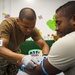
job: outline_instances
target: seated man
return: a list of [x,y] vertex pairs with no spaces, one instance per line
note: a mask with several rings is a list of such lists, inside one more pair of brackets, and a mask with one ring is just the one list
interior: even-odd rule
[[[33,61],[34,62],[30,64],[33,66],[33,69],[25,68],[23,68],[25,72],[29,73],[31,75],[55,75],[61,72],[64,72],[65,75],[75,75],[75,1],[70,1],[65,4],[59,7],[56,11],[56,27],[57,35],[61,37],[60,39],[59,39],[54,43],[53,44],[47,57],[47,58],[42,60],[41,64],[40,64],[36,66],[35,61]],[[26,61],[27,63],[25,56],[24,59],[22,61],[25,59],[26,60],[22,63],[25,65]],[[26,59],[32,61],[32,58],[30,59]],[[34,63],[34,67],[33,65]],[[29,62],[28,63],[29,65]]]

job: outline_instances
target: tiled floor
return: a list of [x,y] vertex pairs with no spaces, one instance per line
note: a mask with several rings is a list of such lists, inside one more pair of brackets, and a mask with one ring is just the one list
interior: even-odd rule
[[[18,74],[16,75],[30,75],[26,73],[19,70]],[[56,75],[65,75],[62,73],[58,74]]]

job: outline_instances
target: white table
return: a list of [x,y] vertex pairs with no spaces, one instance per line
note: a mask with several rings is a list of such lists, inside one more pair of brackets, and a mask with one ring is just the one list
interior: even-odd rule
[[[17,74],[18,75],[30,75],[26,73],[20,70],[19,70]],[[65,75],[62,73],[58,74],[56,75]]]

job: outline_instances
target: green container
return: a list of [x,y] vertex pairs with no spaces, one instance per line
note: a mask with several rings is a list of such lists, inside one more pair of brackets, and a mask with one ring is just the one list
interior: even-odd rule
[[[24,54],[28,54],[28,51],[32,49],[40,49],[40,47],[36,45],[36,43],[35,42],[31,40],[32,41],[28,40],[26,41],[22,44],[20,45],[21,53]],[[50,48],[51,46],[54,42],[54,40],[45,40],[46,42],[49,46]]]

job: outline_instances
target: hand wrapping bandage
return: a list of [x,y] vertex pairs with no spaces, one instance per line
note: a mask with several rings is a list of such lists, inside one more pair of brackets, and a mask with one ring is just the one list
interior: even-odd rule
[[43,59],[48,58],[45,56],[37,56],[25,55],[22,60],[23,65],[27,68],[33,69],[34,67],[40,64]]
[[31,55],[25,55],[22,60],[23,65],[27,68],[33,69],[36,65],[31,59],[32,59]]

